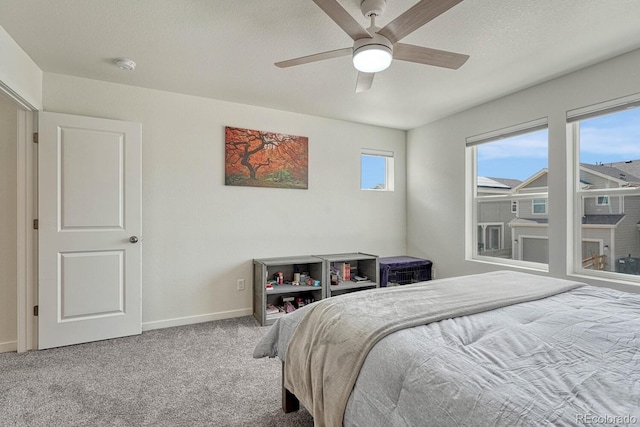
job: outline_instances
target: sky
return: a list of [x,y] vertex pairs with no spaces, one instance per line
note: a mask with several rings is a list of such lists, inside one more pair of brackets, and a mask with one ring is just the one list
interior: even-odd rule
[[[636,108],[581,121],[580,126],[580,162],[593,164],[602,163],[607,163],[640,159],[640,108]],[[548,166],[548,133],[547,129],[531,133],[489,143],[478,146],[478,176],[518,179],[522,181]]]
[[370,189],[379,184],[385,184],[386,176],[386,158],[379,156],[361,155],[361,189]]

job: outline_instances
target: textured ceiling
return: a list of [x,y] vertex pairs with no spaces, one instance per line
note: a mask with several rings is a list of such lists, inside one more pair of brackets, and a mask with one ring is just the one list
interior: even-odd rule
[[[45,72],[51,72],[188,94],[277,109],[402,129],[410,129],[591,64],[640,48],[640,0],[466,0],[405,38],[402,42],[468,54],[472,57],[457,71],[397,61],[387,70],[377,74],[371,90],[355,94],[356,73],[349,56],[285,69],[274,67],[274,62],[353,45],[352,40],[310,0],[0,0],[0,24]],[[376,23],[382,26],[413,5],[417,0],[387,0],[387,10]],[[369,24],[359,11],[359,0],[338,0],[365,28]],[[133,72],[123,72],[112,64],[117,56],[135,59],[139,67]]]

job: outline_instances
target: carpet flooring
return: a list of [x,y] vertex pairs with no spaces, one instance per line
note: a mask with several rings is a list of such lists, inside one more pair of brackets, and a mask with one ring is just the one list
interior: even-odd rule
[[251,316],[150,331],[141,335],[21,354],[0,353],[0,426],[269,426],[312,427],[314,421],[305,409],[286,415],[281,411],[281,365],[279,359],[253,359],[251,354],[254,346],[270,327],[260,327]]

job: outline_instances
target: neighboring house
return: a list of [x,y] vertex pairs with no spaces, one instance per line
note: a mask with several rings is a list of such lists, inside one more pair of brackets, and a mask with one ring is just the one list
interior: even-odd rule
[[[635,273],[638,271],[626,271],[629,262],[635,262],[635,258],[640,257],[640,233],[638,226],[640,219],[640,196],[614,196],[602,195],[595,197],[585,198],[582,206],[583,212],[582,249],[583,259],[595,254],[606,255],[605,270]],[[632,187],[640,187],[640,178],[634,173],[640,173],[640,161],[619,162],[602,165],[581,164],[580,182],[584,189],[598,189]]]
[[[544,169],[522,182],[495,178],[478,178],[478,197],[503,194],[519,195],[518,200],[482,202],[478,207],[478,254],[535,262],[548,263],[548,209],[546,197],[521,198],[521,195],[547,193],[548,186],[547,181],[548,171]],[[640,256],[640,196],[618,196],[601,195],[583,198],[582,214],[582,259],[604,255],[604,270],[623,271]],[[640,186],[640,160],[601,165],[580,164],[580,182],[583,189],[602,189]]]
[[[479,177],[477,185],[478,197],[509,194],[520,196],[509,201],[504,200],[479,203],[478,208],[478,254],[535,262],[548,263],[548,209],[546,197],[521,198],[521,195],[547,193],[547,169],[543,169],[524,181]],[[604,269],[612,271],[623,270],[640,255],[640,196],[618,196],[601,195],[583,198],[582,214],[582,259],[604,255]],[[640,160],[601,165],[580,164],[580,182],[583,189],[602,189],[640,186],[640,180],[635,173],[640,174]]]
[[[478,206],[477,220],[478,226],[478,252],[483,255],[505,258],[511,258],[511,244],[512,240],[511,235],[511,230],[508,225],[512,220],[516,218],[517,204],[510,200],[496,201],[483,203]],[[486,196],[511,194],[513,189],[522,182],[514,179],[478,177],[477,184],[477,193],[479,197]]]
[[[544,263],[548,263],[548,199],[540,196],[529,199],[518,199],[518,208],[516,218],[510,222],[509,226],[512,230],[512,251],[511,258],[521,260]],[[513,189],[513,194],[519,194],[548,193],[548,169],[543,169],[524,181]]]

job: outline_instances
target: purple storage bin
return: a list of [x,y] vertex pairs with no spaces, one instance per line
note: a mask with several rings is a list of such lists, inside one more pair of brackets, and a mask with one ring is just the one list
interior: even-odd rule
[[391,286],[398,285],[402,285],[424,281],[431,280],[432,262],[429,260],[407,256],[395,256],[393,257],[387,257],[379,258],[380,272],[380,287],[387,287],[390,282]]

